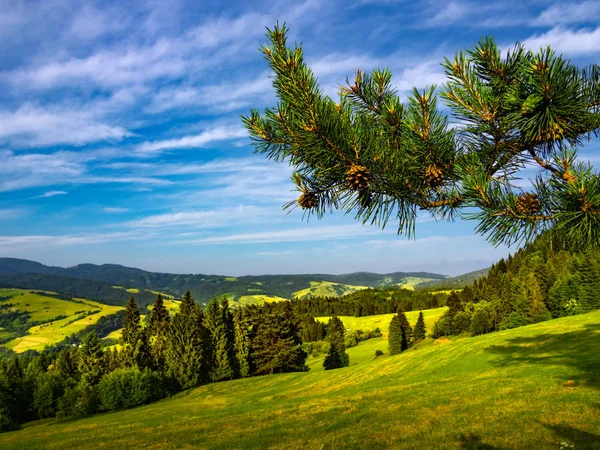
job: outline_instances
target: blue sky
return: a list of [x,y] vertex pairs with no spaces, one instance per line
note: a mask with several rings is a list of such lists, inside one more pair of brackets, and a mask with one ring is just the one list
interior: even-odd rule
[[[600,52],[600,2],[532,1],[345,1],[329,0],[241,2],[166,0],[136,1],[46,0],[42,1],[0,0],[0,256],[21,257],[64,266],[85,262],[116,263],[167,272],[236,274],[426,270],[453,275],[487,266],[510,250],[495,248],[473,233],[473,222],[437,222],[424,215],[419,221],[416,241],[397,236],[393,223],[385,230],[357,225],[352,218],[337,214],[305,223],[299,210],[287,215],[280,206],[294,197],[289,168],[255,156],[238,118],[252,107],[261,108],[275,104],[267,69],[258,48],[264,41],[265,26],[272,27],[277,20],[287,21],[293,41],[303,42],[306,57],[326,92],[332,94],[356,69],[391,68],[398,91],[444,82],[440,62],[460,49],[472,47],[481,36],[492,35],[502,47],[520,41],[532,49],[548,44],[580,64],[597,63]],[[592,159],[597,142],[581,150]]]

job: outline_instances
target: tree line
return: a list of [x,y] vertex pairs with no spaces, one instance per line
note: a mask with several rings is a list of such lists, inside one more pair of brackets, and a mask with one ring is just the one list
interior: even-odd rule
[[462,334],[468,332],[475,335],[512,328],[560,317],[589,312],[600,307],[600,249],[594,247],[582,248],[572,248],[559,233],[547,233],[521,249],[513,256],[501,260],[491,268],[487,276],[475,281],[473,285],[449,296],[447,302],[448,310],[434,326],[433,337]]
[[298,315],[325,316],[353,316],[357,317],[395,313],[400,309],[408,311],[428,309],[440,307],[445,305],[447,294],[421,291],[415,291],[399,288],[389,288],[387,289],[368,289],[359,291],[339,297],[314,297],[292,300],[292,305]]

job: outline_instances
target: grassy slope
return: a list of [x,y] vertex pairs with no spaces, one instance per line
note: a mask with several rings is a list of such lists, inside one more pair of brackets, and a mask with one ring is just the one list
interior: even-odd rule
[[351,293],[369,288],[366,286],[361,286],[342,284],[326,281],[310,281],[310,287],[293,293],[294,298],[302,298],[308,296],[331,296],[336,297],[340,295],[340,294],[336,288],[342,291],[342,295]]
[[[31,321],[44,321],[44,324],[31,327],[28,335],[11,340],[4,345],[19,353],[28,350],[36,350],[41,351],[45,346],[60,342],[66,337],[97,321],[101,317],[115,313],[124,308],[106,305],[87,300],[81,300],[81,303],[63,300],[32,294],[28,291],[13,289],[0,289],[0,296],[14,296],[8,303],[14,304],[17,310],[31,312]],[[84,317],[83,311],[98,311],[100,312]],[[66,315],[67,318],[55,321],[51,320],[60,315]]]
[[463,338],[444,343],[426,344],[399,355],[372,359],[376,349],[387,351],[385,339],[373,339],[349,350],[351,367],[326,372],[321,369],[322,358],[311,359],[311,372],[278,375],[211,384],[154,404],[126,411],[77,420],[57,421],[53,419],[29,424],[24,430],[0,435],[0,449],[125,448],[337,448],[516,448],[557,449],[561,441],[570,441],[577,449],[600,448],[600,362],[597,357],[600,346],[600,311],[474,338]]
[[[388,331],[389,325],[394,314],[387,314],[381,315],[360,317],[346,316],[338,316],[343,323],[346,329],[354,330],[361,329],[364,331],[370,331],[379,328],[386,336]],[[435,322],[436,322],[446,309],[445,307],[423,311],[426,327],[427,330],[431,330]],[[419,311],[412,311],[406,313],[407,318],[413,327],[415,325],[418,318]],[[330,317],[318,317],[315,319],[326,323],[329,321]]]

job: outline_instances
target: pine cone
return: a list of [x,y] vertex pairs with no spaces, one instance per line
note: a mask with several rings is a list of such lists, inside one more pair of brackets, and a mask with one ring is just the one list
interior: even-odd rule
[[517,203],[516,207],[519,214],[525,214],[530,215],[539,213],[541,208],[541,202],[537,199],[538,195],[531,193],[526,193],[521,195],[517,199]]
[[306,191],[298,198],[297,203],[303,210],[316,208],[318,205],[318,198],[316,194]]
[[434,163],[428,166],[425,173],[426,181],[429,186],[434,186],[440,184],[443,180],[443,170]]
[[359,192],[368,190],[371,179],[371,175],[366,167],[356,164],[352,164],[352,165],[347,172],[346,177],[346,181],[349,187]]

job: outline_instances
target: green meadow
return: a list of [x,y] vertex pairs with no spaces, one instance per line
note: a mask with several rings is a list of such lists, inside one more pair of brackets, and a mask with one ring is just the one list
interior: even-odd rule
[[[93,301],[82,299],[75,301],[63,300],[31,293],[25,290],[13,289],[0,289],[0,296],[5,297],[9,296],[13,298],[5,302],[13,305],[10,310],[14,309],[18,311],[30,313],[29,322],[42,324],[30,326],[27,335],[10,340],[4,346],[18,353],[30,350],[42,351],[45,346],[54,344],[94,323],[101,317],[113,314],[122,309],[122,307],[106,305]],[[56,317],[66,316],[66,317],[56,320]]]
[[[434,449],[559,449],[564,441],[578,449],[600,449],[600,311],[559,319],[478,337],[435,341],[428,339],[396,357],[387,355],[387,341],[383,338],[369,340],[349,349],[350,367],[325,372],[322,368],[322,358],[308,359],[311,371],[243,379],[203,386],[153,404],[126,411],[104,414],[82,419],[50,419],[26,424],[23,430],[0,434],[0,449],[211,448],[215,449],[260,448],[291,449],[415,448]],[[383,350],[386,354],[375,359],[375,350]]]
[[368,286],[360,286],[343,284],[326,281],[310,281],[310,287],[305,289],[300,290],[293,293],[294,298],[314,297],[323,296],[330,296],[335,297],[359,291],[360,290],[368,289]]
[[[381,315],[359,317],[349,316],[339,316],[347,330],[356,331],[354,330],[372,331],[378,328],[386,337],[390,322],[394,314],[385,314]],[[427,330],[431,330],[434,324],[441,316],[447,308],[444,307],[440,308],[423,310],[424,317]],[[413,327],[416,323],[419,315],[419,311],[411,311],[405,313],[407,318]],[[330,316],[325,317],[316,317],[315,319],[325,323],[329,322]]]

